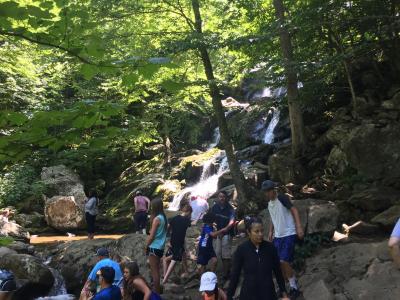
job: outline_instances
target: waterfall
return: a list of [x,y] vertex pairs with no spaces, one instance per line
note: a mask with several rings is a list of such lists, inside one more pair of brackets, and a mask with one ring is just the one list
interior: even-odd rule
[[263,141],[264,144],[270,144],[273,142],[274,138],[274,131],[279,121],[280,113],[281,112],[277,109],[273,109],[273,113],[272,118],[269,123],[264,134]]
[[220,132],[219,127],[218,127],[214,129],[212,140],[210,144],[208,145],[207,150],[210,150],[216,147],[220,142]]
[[[68,298],[67,291],[64,279],[59,271],[53,268],[49,267],[50,262],[51,264],[52,256],[49,256],[44,262],[45,265],[47,265],[52,274],[54,278],[54,283],[52,288],[48,295],[51,296],[58,296],[60,297],[56,299],[71,299],[69,298]],[[51,299],[54,297],[44,297],[46,298],[41,298],[44,299]],[[61,298],[61,295],[66,296],[65,298]]]
[[[229,169],[227,158],[224,151],[221,151],[211,158],[204,163],[202,167],[202,173],[198,182],[192,186],[187,187],[177,194],[175,195],[173,200],[169,206],[169,210],[176,211],[178,210],[181,202],[185,197],[198,197],[202,198],[207,199],[215,193],[218,189],[218,181],[221,176]],[[215,170],[214,165],[219,161],[218,169],[214,172]]]

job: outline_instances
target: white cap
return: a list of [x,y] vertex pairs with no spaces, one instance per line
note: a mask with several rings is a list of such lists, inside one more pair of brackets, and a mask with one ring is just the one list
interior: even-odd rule
[[211,272],[205,272],[201,277],[199,292],[208,291],[212,291],[215,289],[217,282],[217,277],[215,273]]

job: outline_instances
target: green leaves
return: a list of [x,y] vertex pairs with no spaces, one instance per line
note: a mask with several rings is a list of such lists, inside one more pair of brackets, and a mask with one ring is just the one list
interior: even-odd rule
[[90,80],[91,79],[98,73],[98,69],[96,66],[87,64],[82,64],[80,71],[80,72],[86,80]]

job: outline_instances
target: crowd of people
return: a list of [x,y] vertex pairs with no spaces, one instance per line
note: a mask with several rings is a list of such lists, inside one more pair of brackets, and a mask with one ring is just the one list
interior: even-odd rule
[[[164,212],[162,199],[155,199],[151,201],[140,192],[136,192],[133,201],[135,231],[147,235],[146,228],[149,228],[144,251],[147,255],[151,279],[151,286],[140,273],[138,265],[134,262],[121,265],[110,259],[107,249],[99,249],[97,253],[99,261],[90,273],[81,294],[81,299],[99,300],[138,299],[161,299],[163,285],[167,283],[176,265],[181,264],[182,270],[181,275],[182,279],[188,276],[186,233],[190,226],[201,226],[197,249],[197,275],[200,279],[199,293],[202,299],[231,299],[235,296],[241,274],[243,273],[243,282],[239,299],[244,300],[253,300],[294,299],[300,295],[292,266],[296,239],[302,239],[304,235],[298,212],[286,195],[278,194],[275,183],[268,180],[261,185],[268,203],[268,209],[271,219],[268,235],[268,241],[264,240],[264,230],[262,221],[256,217],[245,217],[244,222],[248,240],[240,245],[233,255],[232,239],[235,235],[237,222],[234,207],[230,204],[228,194],[224,191],[219,192],[215,204],[210,207],[206,200],[198,197],[193,197],[181,203],[179,214],[168,220]],[[97,199],[96,195],[91,195],[88,202],[97,203],[93,198]],[[275,291],[274,276],[278,284],[279,291]],[[216,274],[217,266],[219,262],[221,271]],[[92,288],[97,281],[97,292]],[[147,224],[149,211],[151,221]],[[285,289],[288,282],[289,292]],[[89,208],[87,213],[94,209]]]

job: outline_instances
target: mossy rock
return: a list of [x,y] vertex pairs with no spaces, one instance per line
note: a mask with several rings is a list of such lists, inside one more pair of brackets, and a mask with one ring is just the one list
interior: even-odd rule
[[172,201],[175,194],[177,194],[182,188],[182,187],[181,183],[177,180],[167,180],[157,187],[154,193],[155,195],[163,197],[162,198],[163,202],[167,202],[167,203]]

